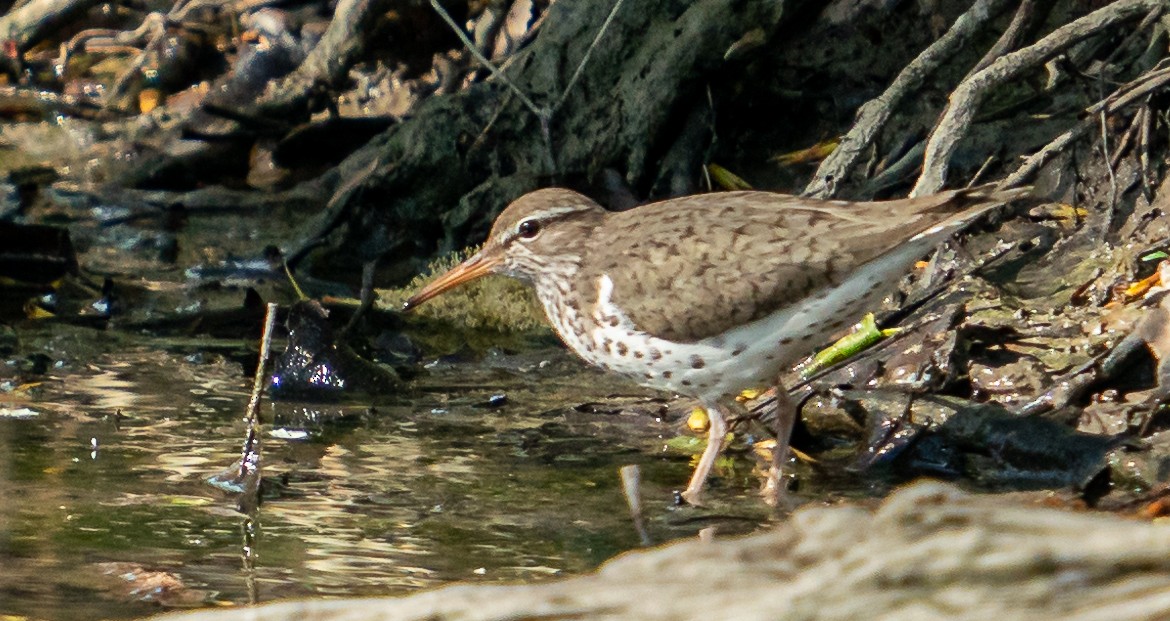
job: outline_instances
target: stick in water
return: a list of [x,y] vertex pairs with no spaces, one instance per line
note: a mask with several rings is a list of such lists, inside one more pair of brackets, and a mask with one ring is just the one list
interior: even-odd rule
[[642,506],[640,492],[640,468],[636,465],[627,465],[621,467],[619,471],[623,486],[623,492],[628,505],[634,526],[639,535],[642,546],[650,546],[653,542],[645,528],[642,513]]

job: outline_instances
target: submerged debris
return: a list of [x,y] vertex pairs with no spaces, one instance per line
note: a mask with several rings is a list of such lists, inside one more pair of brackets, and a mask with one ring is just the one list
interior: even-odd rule
[[358,398],[364,395],[386,395],[395,393],[401,386],[400,380],[393,370],[360,357],[346,345],[337,341],[332,328],[327,321],[329,313],[316,301],[297,302],[290,308],[287,323],[289,334],[287,347],[275,364],[271,378],[270,393],[274,399],[296,399],[318,401],[332,401]]

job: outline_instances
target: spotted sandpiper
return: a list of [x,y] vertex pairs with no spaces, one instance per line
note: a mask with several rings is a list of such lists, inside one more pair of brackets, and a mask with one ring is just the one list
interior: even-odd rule
[[1028,189],[998,190],[985,186],[913,198],[875,202],[827,201],[759,191],[713,193],[670,199],[621,212],[609,212],[587,197],[567,189],[541,189],[518,198],[498,216],[481,250],[422,289],[404,304],[408,310],[453,287],[494,272],[532,283],[553,327],[565,344],[587,362],[629,377],[643,385],[696,398],[709,412],[710,426],[707,446],[682,497],[692,504],[700,504],[703,485],[726,439],[725,413],[732,397],[747,388],[773,384],[780,398],[777,448],[769,485],[774,498],[796,413],[779,382],[779,374],[832,334],[880,302],[915,261],[985,211],[1026,194]]

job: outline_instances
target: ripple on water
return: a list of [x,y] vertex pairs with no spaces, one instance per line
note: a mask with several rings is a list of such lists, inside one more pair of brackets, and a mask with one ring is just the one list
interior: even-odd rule
[[310,595],[367,595],[405,592],[458,580],[533,580],[588,570],[615,554],[638,546],[619,488],[617,467],[640,462],[650,526],[656,537],[688,536],[709,523],[682,525],[670,521],[670,491],[690,474],[687,462],[658,455],[659,436],[674,432],[652,413],[615,407],[575,411],[573,404],[604,401],[612,394],[632,394],[636,403],[649,393],[614,382],[558,357],[554,365],[493,360],[493,368],[453,367],[431,377],[412,395],[397,395],[393,403],[340,405],[264,404],[261,415],[269,428],[297,432],[286,437],[261,436],[262,469],[267,485],[253,545],[259,559],[252,574],[242,568],[245,519],[236,509],[236,498],[205,483],[239,459],[249,379],[239,365],[221,360],[199,365],[180,354],[130,349],[46,385],[32,417],[0,417],[0,497],[21,499],[0,506],[0,612],[44,619],[122,619],[153,612],[160,606],[112,580],[108,568],[123,568],[143,584],[162,584],[183,605],[207,605]]

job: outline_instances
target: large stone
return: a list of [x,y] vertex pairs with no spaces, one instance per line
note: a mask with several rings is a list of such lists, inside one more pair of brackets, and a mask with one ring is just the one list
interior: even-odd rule
[[1097,619],[1113,621],[1170,617],[1170,525],[1124,520],[1109,514],[1071,511],[1039,505],[1031,495],[971,495],[945,483],[921,482],[894,493],[875,511],[853,506],[802,508],[774,530],[746,537],[710,542],[689,541],[620,556],[591,575],[531,586],[456,585],[402,598],[286,601],[245,609],[199,611],[162,617],[158,621],[256,621],[427,620],[626,619],[683,621],[717,619],[753,620],[956,619]]

